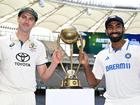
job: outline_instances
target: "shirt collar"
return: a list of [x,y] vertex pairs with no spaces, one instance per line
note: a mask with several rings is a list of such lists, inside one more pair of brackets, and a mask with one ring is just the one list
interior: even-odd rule
[[[11,35],[10,34],[10,39],[12,42],[16,42],[19,41],[18,36],[17,38],[16,32],[14,33]],[[27,42],[33,42],[33,39],[30,34],[29,40],[28,38]]]
[[[125,43],[120,50],[126,50],[124,51],[128,50],[129,44],[129,40],[128,39],[124,39],[127,41]],[[110,42],[109,48],[109,52],[113,52],[114,50],[111,45],[111,44]]]

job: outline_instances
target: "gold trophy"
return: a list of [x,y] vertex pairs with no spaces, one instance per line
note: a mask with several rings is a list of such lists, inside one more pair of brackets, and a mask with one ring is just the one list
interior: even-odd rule
[[70,62],[70,69],[68,70],[65,69],[61,61],[61,63],[60,63],[62,68],[66,75],[65,74],[65,79],[61,81],[61,88],[82,88],[80,81],[79,79],[78,81],[77,74],[78,73],[80,66],[80,62],[78,65],[77,70],[74,70],[73,67],[73,44],[76,43],[78,44],[78,47],[80,51],[83,51],[83,42],[82,38],[80,34],[78,34],[77,29],[73,26],[68,26],[63,29],[61,31],[60,35],[58,37],[58,44],[60,48],[60,38],[65,44],[69,44],[70,46],[70,54],[69,58]]

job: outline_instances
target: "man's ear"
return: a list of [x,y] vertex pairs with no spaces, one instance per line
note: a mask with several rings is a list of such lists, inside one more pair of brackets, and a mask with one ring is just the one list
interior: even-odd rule
[[106,28],[105,30],[106,36],[108,36]]
[[19,22],[19,17],[17,17],[17,22]]
[[124,26],[123,30],[123,34],[124,34],[126,30]]

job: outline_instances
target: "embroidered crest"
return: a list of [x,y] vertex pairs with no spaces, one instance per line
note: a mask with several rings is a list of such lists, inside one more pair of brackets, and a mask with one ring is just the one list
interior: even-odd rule
[[126,59],[130,59],[132,55],[130,53],[126,53],[125,56]]
[[29,45],[29,47],[31,51],[35,51],[37,47],[34,42],[31,42]]

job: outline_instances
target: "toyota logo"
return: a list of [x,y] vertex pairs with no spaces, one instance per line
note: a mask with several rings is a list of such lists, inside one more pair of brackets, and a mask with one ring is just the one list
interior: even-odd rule
[[28,54],[24,53],[19,53],[16,55],[16,59],[21,62],[26,62],[30,60],[30,56]]

